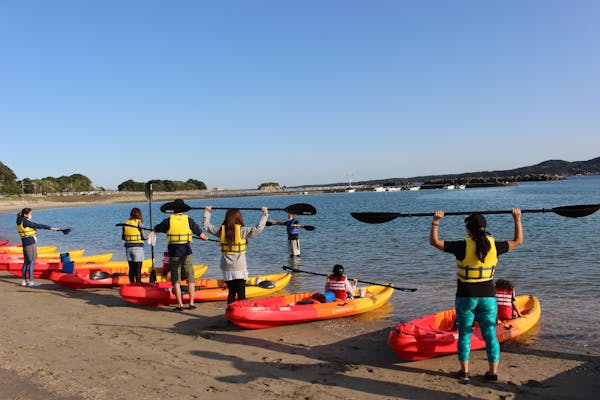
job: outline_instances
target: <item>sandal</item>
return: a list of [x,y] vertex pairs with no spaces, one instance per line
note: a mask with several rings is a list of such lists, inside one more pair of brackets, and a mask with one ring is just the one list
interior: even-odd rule
[[182,312],[183,310],[183,308],[178,306],[174,308],[173,311],[176,312]]
[[462,371],[458,371],[457,376],[459,380],[464,381],[469,381],[469,377],[468,372]]
[[497,374],[492,373],[489,371],[487,371],[484,376],[486,380],[495,382],[498,381],[498,377]]
[[187,308],[190,310],[195,310],[197,307],[195,305],[191,305]]

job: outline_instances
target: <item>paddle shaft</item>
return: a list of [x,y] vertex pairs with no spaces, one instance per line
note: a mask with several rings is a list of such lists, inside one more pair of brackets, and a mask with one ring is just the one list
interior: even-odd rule
[[[312,205],[304,203],[300,203],[296,204],[293,204],[285,208],[269,208],[270,210],[285,211],[289,213],[300,215],[314,215],[318,212]],[[206,208],[204,207],[193,207],[181,202],[171,202],[163,204],[160,208],[162,212],[173,213],[176,209],[179,212],[186,212],[190,210],[201,210]],[[233,208],[237,208],[240,210],[251,210],[262,211],[262,208],[250,207],[241,208],[235,207],[211,207],[211,209],[222,210],[227,210]]]
[[[156,232],[152,229],[141,227],[139,227],[134,225],[121,223],[117,223],[116,226],[125,226],[132,227],[147,231]],[[216,242],[220,242],[219,240],[213,239],[207,239],[207,241]],[[192,235],[193,237],[194,238],[202,240],[205,240],[196,235]]]
[[[393,289],[408,292],[413,292],[417,290],[416,288],[403,288],[391,286],[390,284],[383,284],[377,283],[361,280],[357,280],[358,282],[363,283],[379,286],[387,287],[391,287]],[[293,268],[285,266],[284,265],[283,269],[286,270],[293,272],[305,273],[313,275],[323,276],[326,277],[330,275],[326,274],[325,274],[308,271]]]
[[[564,206],[547,209],[523,209],[520,213],[554,213],[564,217],[575,218],[583,217],[593,214],[600,208],[600,204],[593,204],[591,205],[582,205]],[[404,213],[382,212],[352,212],[351,215],[356,219],[362,222],[375,224],[388,222],[396,218],[405,217],[430,217],[436,215],[433,213]],[[510,214],[513,210],[487,210],[485,211],[472,211],[450,212],[444,212],[444,216],[460,215],[483,214]]]

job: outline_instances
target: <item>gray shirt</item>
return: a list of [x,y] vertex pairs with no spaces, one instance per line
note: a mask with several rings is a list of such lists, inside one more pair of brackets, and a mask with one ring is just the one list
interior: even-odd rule
[[[220,267],[223,273],[223,279],[226,281],[237,279],[248,279],[247,263],[245,253],[240,254],[221,254]],[[266,224],[269,215],[262,215],[257,225],[253,227],[242,226],[240,234],[242,238],[247,239],[257,236],[262,232]],[[208,210],[204,212],[202,229],[206,232],[215,236],[220,239],[221,231],[221,226],[217,226],[211,225],[210,220],[211,214]]]

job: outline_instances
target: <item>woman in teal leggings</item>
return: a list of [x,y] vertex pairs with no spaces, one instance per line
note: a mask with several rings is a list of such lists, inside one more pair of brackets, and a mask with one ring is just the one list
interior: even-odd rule
[[440,221],[445,213],[441,210],[435,211],[430,232],[430,244],[443,251],[454,255],[456,259],[457,270],[457,289],[455,302],[456,314],[456,321],[459,332],[458,345],[458,357],[461,369],[458,373],[459,380],[469,381],[469,373],[470,343],[474,320],[479,323],[486,345],[486,349],[489,368],[485,375],[486,379],[494,381],[498,379],[497,374],[500,358],[500,347],[496,336],[497,308],[493,279],[499,255],[507,252],[522,244],[523,238],[520,209],[514,208],[512,212],[514,223],[514,235],[513,240],[496,242],[492,236],[486,232],[487,222],[482,214],[473,214],[465,219],[467,237],[459,241],[448,241],[440,240],[438,236],[438,229]]

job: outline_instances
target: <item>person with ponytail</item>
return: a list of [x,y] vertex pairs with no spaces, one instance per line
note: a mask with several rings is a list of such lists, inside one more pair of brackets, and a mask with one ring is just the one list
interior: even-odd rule
[[242,214],[238,208],[231,208],[227,210],[223,223],[219,226],[215,226],[210,224],[211,212],[212,206],[206,206],[203,218],[203,230],[218,238],[221,246],[221,256],[220,267],[222,271],[224,280],[228,289],[228,293],[227,304],[231,303],[237,300],[245,300],[245,285],[248,278],[248,271],[246,257],[246,251],[248,244],[248,239],[259,235],[263,230],[266,224],[268,217],[268,207],[261,207],[262,215],[257,225],[253,227],[249,227],[245,226]]
[[498,381],[497,375],[500,358],[500,349],[496,334],[497,312],[498,312],[494,280],[494,274],[499,255],[509,252],[523,243],[523,234],[521,222],[521,210],[517,208],[512,208],[512,215],[514,222],[514,235],[512,240],[502,241],[496,241],[487,231],[487,223],[485,217],[481,214],[472,214],[465,219],[467,237],[459,241],[448,241],[440,240],[438,234],[440,221],[444,216],[444,211],[440,210],[436,211],[433,217],[429,238],[430,244],[442,251],[453,254],[456,259],[457,290],[455,299],[456,321],[459,333],[458,344],[458,356],[460,367],[458,378],[464,381],[469,381],[469,368],[470,346],[473,324],[475,320],[479,323],[483,337],[486,343],[486,350],[489,367],[484,378],[491,381]]
[[141,210],[136,207],[131,209],[129,219],[125,221],[123,228],[122,237],[126,251],[126,257],[129,267],[129,279],[130,283],[137,282],[141,282],[141,273],[144,256],[144,241],[151,237],[154,233],[151,231],[147,236],[143,230],[143,219]]
[[[47,230],[58,231],[62,230],[59,228],[37,223],[31,222],[32,208],[23,208],[16,218],[16,228],[21,238],[23,251],[23,258],[24,262],[22,268],[22,279],[21,286],[35,287],[39,285],[34,280],[34,267],[37,256],[37,230]],[[29,280],[27,280],[27,276],[29,276]]]

